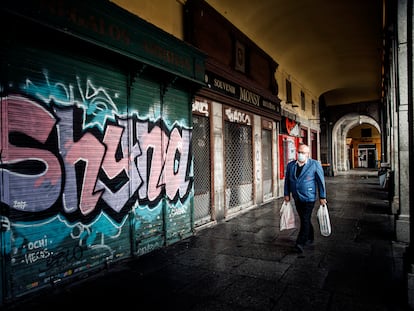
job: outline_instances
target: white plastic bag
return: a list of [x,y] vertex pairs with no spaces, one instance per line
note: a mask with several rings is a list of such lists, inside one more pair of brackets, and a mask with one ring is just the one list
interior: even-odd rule
[[329,214],[328,209],[326,204],[322,204],[324,205],[320,205],[317,212],[317,217],[320,228],[321,235],[326,237],[331,235],[331,226]]
[[280,231],[285,230],[296,228],[294,209],[290,201],[289,202],[283,201],[282,205],[280,209]]

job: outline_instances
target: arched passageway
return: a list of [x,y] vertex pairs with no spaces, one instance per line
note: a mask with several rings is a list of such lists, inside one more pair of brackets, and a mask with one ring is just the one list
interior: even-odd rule
[[[378,123],[372,118],[368,116],[355,113],[350,113],[340,118],[333,126],[332,133],[332,140],[331,144],[332,148],[332,167],[334,176],[339,171],[346,171],[356,167],[369,167],[367,162],[353,161],[353,157],[354,151],[350,142],[353,139],[349,135],[355,127],[358,127],[364,125],[369,125],[375,128],[379,135],[381,131]],[[382,147],[374,142],[371,133],[370,137],[357,137],[363,143],[365,139],[368,144],[362,144],[359,146],[367,147],[371,146],[377,151]],[[376,167],[380,156],[380,152],[375,152],[375,167]],[[371,149],[369,148],[363,148],[366,149]],[[377,147],[372,146],[376,145]]]

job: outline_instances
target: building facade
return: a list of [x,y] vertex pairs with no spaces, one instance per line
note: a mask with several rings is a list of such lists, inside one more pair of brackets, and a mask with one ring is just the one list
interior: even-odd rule
[[109,2],[90,3],[79,1],[26,1],[2,2],[1,13],[2,43],[0,49],[1,154],[0,179],[1,222],[2,226],[0,244],[1,253],[0,303],[9,302],[29,293],[64,282],[70,282],[101,269],[109,264],[134,256],[139,256],[192,235],[194,228],[193,214],[194,190],[192,142],[192,100],[196,89],[204,85],[204,54],[194,48]]
[[280,118],[280,100],[277,96],[277,85],[274,75],[277,65],[272,59],[204,1],[187,1],[185,9],[185,21],[186,41],[207,53],[205,79],[206,85],[197,92],[193,108],[193,119],[194,129],[193,142],[195,165],[195,188],[195,206],[196,224],[199,210],[203,210],[203,220],[200,225],[207,224],[230,217],[248,209],[256,207],[277,197],[279,181],[277,166],[278,161],[276,144]]

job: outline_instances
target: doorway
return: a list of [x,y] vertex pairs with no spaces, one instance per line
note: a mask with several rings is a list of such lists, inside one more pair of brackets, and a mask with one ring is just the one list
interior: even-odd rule
[[358,145],[358,167],[361,168],[376,168],[377,158],[377,154],[375,146],[375,144],[371,145],[364,144],[366,145]]

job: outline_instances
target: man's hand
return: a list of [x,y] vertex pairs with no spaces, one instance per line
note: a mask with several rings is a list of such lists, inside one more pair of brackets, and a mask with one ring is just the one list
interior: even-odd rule
[[284,198],[285,202],[289,202],[290,200],[290,196],[284,196]]
[[325,199],[320,199],[320,205],[324,205],[327,204],[327,200]]

